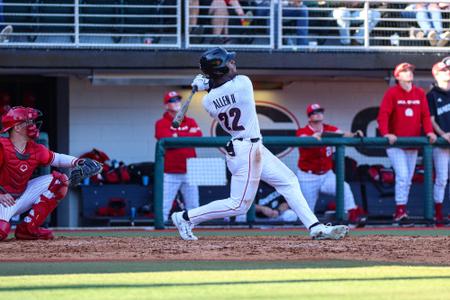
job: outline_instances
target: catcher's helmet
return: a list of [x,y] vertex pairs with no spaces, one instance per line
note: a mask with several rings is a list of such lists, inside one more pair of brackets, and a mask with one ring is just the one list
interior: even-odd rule
[[217,47],[204,52],[200,60],[200,67],[203,73],[209,77],[220,77],[228,73],[229,69],[226,65],[230,60],[235,58],[236,54],[235,52],[228,52],[223,48]]
[[14,126],[24,122],[37,120],[35,119],[43,115],[39,110],[27,107],[18,106],[12,108],[6,113],[2,117],[2,133],[6,132]]

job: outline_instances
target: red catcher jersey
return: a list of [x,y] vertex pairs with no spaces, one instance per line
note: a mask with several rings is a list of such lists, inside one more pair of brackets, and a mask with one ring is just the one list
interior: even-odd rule
[[[310,171],[317,174],[322,174],[332,169],[333,162],[332,161],[332,156],[333,152],[331,146],[325,146],[321,147],[307,148],[300,147],[299,150],[300,158],[299,156],[298,165],[299,169],[306,172]],[[297,130],[296,136],[312,136],[316,131],[309,125],[304,127]],[[340,130],[336,127],[328,124],[323,124],[323,132],[336,132]]]
[[50,165],[54,158],[54,153],[44,146],[33,141],[29,141],[26,146],[25,150],[23,154],[19,153],[15,150],[14,146],[9,138],[0,137],[0,193],[8,193],[17,198],[24,192],[31,177],[36,168],[40,166]]
[[[158,139],[177,136],[180,137],[201,137],[202,135],[201,131],[195,120],[186,116],[184,118],[182,122],[178,128],[172,127],[173,118],[167,111],[161,119],[156,122],[155,127],[155,138]],[[174,149],[166,149],[165,155],[164,170],[165,173],[186,173],[186,159],[197,156],[194,148],[176,148]],[[188,132],[194,128],[198,130],[194,133]]]
[[385,94],[382,101],[377,119],[380,133],[383,136],[389,133],[404,137],[413,136],[420,136],[422,133],[422,128],[426,134],[433,132],[428,104],[424,91],[420,88],[413,85],[412,90],[408,92],[404,90],[398,83],[397,85],[388,89]]

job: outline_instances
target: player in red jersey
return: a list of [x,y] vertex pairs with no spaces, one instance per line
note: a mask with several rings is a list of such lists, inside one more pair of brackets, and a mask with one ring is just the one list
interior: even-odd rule
[[[297,175],[300,183],[301,189],[311,209],[314,210],[320,192],[331,195],[336,195],[336,176],[332,169],[333,163],[332,159],[333,149],[329,146],[311,148],[303,147],[299,148],[299,156]],[[308,124],[305,127],[298,129],[296,135],[300,137],[314,137],[318,139],[325,133],[340,133],[346,137],[362,136],[363,134],[360,130],[355,133],[347,132],[343,132],[334,126],[324,123],[324,109],[318,104],[312,104],[307,107]],[[344,208],[348,214],[348,223],[358,226],[364,225],[361,215],[361,210],[356,206],[353,194],[348,183],[344,182]]]
[[[199,206],[199,195],[198,186],[190,185],[187,180],[187,159],[196,157],[196,153],[195,148],[175,148],[173,149],[167,149],[165,155],[164,176],[163,199],[163,217],[165,222],[168,221],[170,211],[174,200],[178,192],[181,191],[186,209],[192,209]],[[202,133],[200,128],[194,119],[186,116],[178,128],[174,128],[172,125],[173,118],[180,109],[182,97],[175,91],[170,91],[165,94],[164,99],[164,103],[166,110],[162,118],[157,121],[155,125],[155,135],[156,139],[171,137],[201,137]]]
[[73,167],[84,161],[75,157],[50,151],[44,145],[38,144],[34,141],[39,135],[39,126],[36,119],[42,115],[37,109],[24,107],[14,107],[2,116],[2,133],[9,132],[9,137],[0,137],[0,240],[7,238],[10,228],[9,220],[14,216],[30,211],[24,219],[16,228],[15,235],[17,239],[33,240],[38,239],[54,239],[52,231],[40,227],[48,216],[57,206],[59,202],[67,193],[69,181],[67,175],[54,171],[48,175],[40,176],[30,180],[34,170],[40,166]]
[[[427,99],[423,90],[413,84],[415,66],[405,62],[396,66],[394,74],[397,84],[386,91],[381,104],[377,120],[380,134],[388,139],[390,145],[394,144],[398,137],[407,137],[420,136],[423,130],[429,139],[430,143],[434,143],[437,138],[433,131]],[[418,149],[404,149],[390,146],[386,151],[395,172],[395,192],[396,210],[394,216],[394,223],[409,223],[406,206],[414,172],[418,153]]]

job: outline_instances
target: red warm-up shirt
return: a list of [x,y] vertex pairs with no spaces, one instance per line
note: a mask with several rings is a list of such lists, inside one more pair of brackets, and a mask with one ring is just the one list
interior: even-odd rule
[[380,133],[383,136],[389,133],[394,135],[406,137],[411,136],[420,136],[422,133],[422,129],[427,134],[433,132],[428,104],[424,91],[420,88],[413,85],[411,91],[407,92],[398,84],[397,85],[388,89],[385,94],[382,101],[377,119]]
[[0,194],[8,193],[17,198],[25,191],[28,183],[35,169],[41,166],[45,166],[50,165],[54,158],[54,153],[44,146],[33,141],[32,140],[28,141],[23,153],[18,152],[9,138],[1,137],[0,140]]
[[[325,147],[303,148],[304,147],[299,148],[299,152],[300,156],[298,162],[298,166],[302,171],[315,173],[316,174],[322,174],[327,172],[332,169],[333,162],[332,161],[332,147],[328,146],[323,146]],[[312,136],[316,131],[309,125],[304,127],[297,130],[296,136]],[[340,130],[336,127],[328,124],[323,124],[323,132],[337,132]]]
[[[170,137],[201,137],[202,135],[201,131],[195,120],[186,116],[184,118],[182,122],[178,128],[172,127],[173,118],[167,111],[160,120],[158,120],[155,125],[155,138],[158,139]],[[186,173],[186,159],[197,156],[194,148],[176,148],[174,149],[166,149],[165,158],[164,173]],[[192,130],[197,131],[194,133],[189,131]]]

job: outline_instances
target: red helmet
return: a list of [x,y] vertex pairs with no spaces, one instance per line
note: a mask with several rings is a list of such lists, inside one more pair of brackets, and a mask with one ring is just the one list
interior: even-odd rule
[[170,100],[175,98],[176,99],[179,101],[183,98],[175,91],[170,91],[166,93],[164,97],[164,104],[166,104],[170,102]]
[[[38,110],[32,108],[26,107],[18,106],[12,108],[6,113],[2,117],[2,128],[1,132],[4,133],[10,130],[14,126],[22,123],[28,121],[34,121],[43,114]],[[36,138],[39,134],[39,130],[36,126],[36,124],[31,124],[29,127],[29,136]]]

